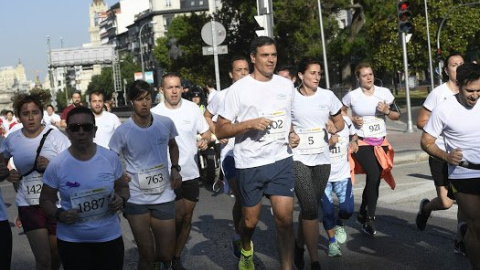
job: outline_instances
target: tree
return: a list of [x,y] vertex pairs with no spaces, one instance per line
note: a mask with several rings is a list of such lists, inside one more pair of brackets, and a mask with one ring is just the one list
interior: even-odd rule
[[37,95],[41,97],[42,97],[42,102],[45,104],[43,105],[47,105],[51,103],[51,95],[50,90],[46,89],[44,89],[37,87],[35,87],[30,90],[30,94]]

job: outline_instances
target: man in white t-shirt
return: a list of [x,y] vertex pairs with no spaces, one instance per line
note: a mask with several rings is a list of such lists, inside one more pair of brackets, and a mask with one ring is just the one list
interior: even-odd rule
[[[467,255],[474,269],[480,269],[480,224],[480,212],[477,208],[480,204],[480,149],[477,144],[480,136],[480,107],[477,103],[480,96],[480,66],[472,63],[465,63],[457,68],[457,82],[459,89],[459,93],[449,98],[440,104],[434,109],[430,118],[424,128],[421,140],[422,149],[432,156],[448,163],[448,179],[459,208],[462,212],[467,222],[467,229],[463,240],[465,244]],[[440,135],[443,135],[446,150],[441,150],[435,142]]]
[[239,80],[230,87],[220,111],[216,126],[217,138],[235,137],[234,157],[238,174],[237,181],[243,208],[243,218],[241,225],[242,248],[239,263],[239,269],[254,269],[253,258],[253,244],[251,240],[260,216],[263,195],[270,199],[278,232],[279,254],[282,269],[292,269],[293,263],[294,238],[293,225],[293,201],[294,185],[292,152],[289,146],[289,134],[291,127],[291,112],[295,89],[290,80],[274,74],[277,58],[277,53],[275,41],[269,37],[261,36],[253,41],[250,50],[250,58],[255,67],[253,73]]
[[53,105],[47,105],[43,117],[43,122],[47,125],[55,126],[56,127],[60,127],[60,125],[61,119],[59,115],[55,113],[55,107],[54,109]]
[[[169,73],[162,76],[161,89],[164,96],[164,101],[151,109],[152,113],[170,118],[174,123],[179,135],[175,139],[179,148],[179,164],[181,168],[182,183],[181,187],[175,190],[176,198],[176,220],[177,236],[175,250],[175,255],[173,259],[173,269],[184,269],[181,262],[180,256],[190,233],[193,212],[199,197],[199,170],[196,162],[198,150],[205,150],[209,145],[211,134],[206,121],[196,104],[180,97],[183,91],[179,75],[173,73]],[[197,141],[197,134],[200,134],[201,139]]]
[[[232,216],[234,224],[235,232],[233,239],[233,250],[234,254],[238,259],[240,256],[241,247],[240,230],[240,223],[242,216],[240,200],[240,193],[239,195],[236,182],[237,176],[233,152],[234,144],[235,143],[234,138],[221,140],[220,163],[224,176],[227,180],[229,188],[232,190],[235,200],[235,201],[232,211]],[[215,134],[215,123],[218,116],[218,112],[223,104],[225,96],[228,91],[228,87],[216,94],[214,98],[209,102],[204,114],[204,116],[208,123],[212,133]],[[232,80],[232,84],[238,80],[248,75],[250,71],[247,58],[243,56],[237,55],[232,58],[229,75]]]
[[[450,208],[454,203],[453,198],[448,197],[448,191],[450,184],[448,177],[448,163],[439,159],[429,156],[429,164],[431,173],[437,193],[437,197],[433,198],[432,200],[424,199],[420,202],[420,208],[416,218],[416,225],[422,232],[425,228],[432,211],[445,210]],[[445,61],[446,65],[444,69],[448,77],[448,81],[435,88],[427,97],[419,113],[417,121],[417,127],[423,129],[434,109],[440,104],[450,97],[455,95],[459,92],[456,75],[456,69],[464,63],[464,58],[458,53],[454,52],[447,57]],[[462,241],[462,236],[460,228],[465,224],[462,220],[461,213],[458,213],[458,231],[454,246],[454,252],[458,254],[464,254],[464,247]],[[440,149],[446,150],[442,134],[440,135],[435,142]]]
[[91,109],[95,116],[95,120],[97,127],[97,131],[94,140],[95,143],[99,145],[108,149],[108,145],[111,138],[114,132],[121,124],[120,119],[114,114],[104,110],[105,99],[103,93],[98,91],[94,91],[89,94],[90,105]]

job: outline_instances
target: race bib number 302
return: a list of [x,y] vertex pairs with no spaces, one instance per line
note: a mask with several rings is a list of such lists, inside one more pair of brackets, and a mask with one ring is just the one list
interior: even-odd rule
[[168,170],[163,164],[159,164],[154,166],[147,168],[139,170],[138,175],[140,189],[143,193],[148,194],[161,194],[167,188],[167,184],[170,184]]
[[106,187],[99,188],[89,189],[78,192],[73,193],[70,197],[72,208],[80,209],[79,210],[78,216],[82,222],[93,220],[97,220],[103,218],[108,212],[109,199],[111,194]]
[[266,130],[266,134],[264,135],[263,140],[273,141],[276,140],[285,140],[286,136],[286,125],[285,121],[286,119],[286,115],[285,111],[275,111],[277,112],[266,113],[262,113],[261,116],[267,118],[272,121],[271,122],[269,126],[268,126]]
[[43,185],[42,178],[42,174],[39,173],[35,171],[34,171],[28,175],[23,177],[22,181],[23,181],[22,191],[28,204],[31,205],[39,205],[39,199],[41,191]]
[[319,154],[324,152],[326,147],[324,130],[321,128],[313,128],[309,129],[300,129],[296,130],[296,132],[300,138],[300,144],[296,147],[296,151],[300,154]]

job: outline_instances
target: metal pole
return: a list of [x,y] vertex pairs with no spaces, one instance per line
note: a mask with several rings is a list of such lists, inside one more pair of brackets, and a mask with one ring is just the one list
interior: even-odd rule
[[54,83],[53,69],[52,62],[52,57],[50,40],[50,36],[47,36],[47,41],[49,52],[49,74],[50,84],[51,90],[50,88],[51,96],[51,102],[53,107],[57,108],[56,96],[56,92],[54,88],[55,88]]
[[320,0],[318,0],[319,18],[320,28],[321,32],[322,46],[323,56],[325,77],[326,81],[326,88],[329,89],[330,89],[329,75],[328,68],[327,55],[325,41],[323,25],[322,11],[321,6]]
[[434,78],[433,63],[431,49],[430,33],[429,26],[428,11],[427,0],[424,0],[425,10],[426,23],[427,35],[428,52],[429,56],[429,64],[430,74],[431,90],[435,89],[434,88]]
[[402,39],[403,59],[404,64],[405,82],[406,99],[407,105],[407,114],[408,118],[407,123],[407,132],[411,133],[413,132],[412,119],[411,109],[410,96],[409,84],[408,81],[409,77],[408,66],[407,54],[406,39],[406,35],[403,31],[401,35]]
[[215,73],[217,90],[221,90],[220,79],[219,66],[218,53],[217,48],[218,50],[217,41],[217,34],[215,26],[215,20],[216,19],[212,18],[211,25],[212,25],[211,29],[212,33],[213,51],[214,59]]
[[141,35],[143,29],[145,25],[149,24],[148,23],[144,23],[141,27],[139,33],[139,37],[140,53],[141,62],[142,74],[142,79],[145,80],[144,70],[144,66],[143,51],[143,45]]

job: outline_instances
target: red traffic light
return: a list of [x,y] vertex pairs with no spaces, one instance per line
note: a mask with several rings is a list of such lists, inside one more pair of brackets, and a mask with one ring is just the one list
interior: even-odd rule
[[398,10],[401,11],[405,11],[409,8],[409,4],[410,5],[408,1],[400,1],[398,4]]
[[402,32],[408,33],[412,31],[413,26],[411,22],[409,21],[411,17],[411,14],[409,10],[410,5],[409,1],[398,1],[397,4],[397,12],[399,27],[399,31]]

